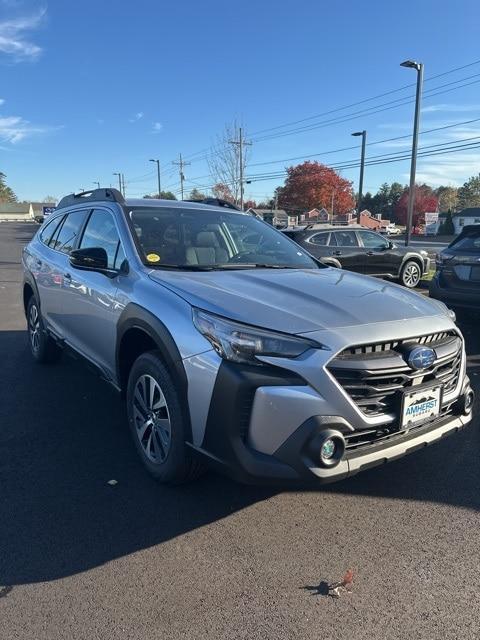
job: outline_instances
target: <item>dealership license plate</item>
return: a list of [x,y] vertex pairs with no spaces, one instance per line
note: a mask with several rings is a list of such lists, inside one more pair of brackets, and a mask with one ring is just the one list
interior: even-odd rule
[[441,406],[442,388],[441,384],[436,386],[419,388],[415,391],[405,393],[404,396],[402,411],[402,427],[414,426],[420,423],[433,419],[439,415]]

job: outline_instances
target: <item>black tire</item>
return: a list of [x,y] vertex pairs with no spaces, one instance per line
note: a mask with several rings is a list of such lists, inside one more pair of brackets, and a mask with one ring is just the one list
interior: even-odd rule
[[399,279],[400,284],[407,288],[415,288],[419,283],[421,279],[422,275],[422,270],[420,266],[416,260],[407,260],[402,267]]
[[[150,351],[139,356],[134,363],[129,375],[126,398],[129,427],[135,446],[144,466],[153,477],[162,483],[179,484],[189,482],[200,476],[204,470],[201,461],[195,458],[186,443],[187,421],[178,392],[171,375],[165,366],[158,351]],[[143,400],[150,400],[140,393],[144,382],[151,379],[155,381],[165,402],[165,406],[155,412],[156,416],[149,416],[150,427],[145,427],[146,421],[142,422],[145,405],[140,404],[138,400],[139,392]],[[166,430],[159,427],[157,423],[165,423],[169,421],[169,438],[166,437]],[[157,404],[161,404],[157,390],[153,394],[157,393]],[[156,459],[152,459],[154,452],[155,446],[157,451]],[[150,433],[152,442],[148,445]],[[152,397],[152,402],[145,403],[155,405]]]
[[28,332],[30,349],[32,356],[37,363],[44,364],[48,364],[53,363],[59,360],[62,354],[62,350],[46,332],[38,303],[34,295],[29,300],[27,307],[27,328]]

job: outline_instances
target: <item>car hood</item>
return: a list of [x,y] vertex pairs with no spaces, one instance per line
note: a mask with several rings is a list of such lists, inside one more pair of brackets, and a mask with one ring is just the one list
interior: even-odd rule
[[199,272],[152,270],[149,274],[150,278],[173,291],[192,305],[244,323],[290,333],[302,333],[330,328],[338,328],[371,323],[403,320],[444,314],[434,301],[394,284],[334,268],[319,269],[293,269],[279,270],[267,269]]

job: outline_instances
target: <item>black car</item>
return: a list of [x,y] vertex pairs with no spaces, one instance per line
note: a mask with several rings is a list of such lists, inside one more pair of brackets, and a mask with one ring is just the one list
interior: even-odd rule
[[330,225],[312,225],[310,226],[287,229],[283,232],[300,245],[312,255],[320,259],[323,263],[368,275],[396,279],[404,286],[410,288],[417,286],[423,276],[429,271],[430,260],[426,251],[399,246],[378,233],[359,226],[342,227]]
[[480,310],[480,225],[468,225],[463,228],[461,233],[452,242],[448,247],[438,254],[436,263],[437,269],[436,273],[430,284],[430,296],[445,302],[449,307]]

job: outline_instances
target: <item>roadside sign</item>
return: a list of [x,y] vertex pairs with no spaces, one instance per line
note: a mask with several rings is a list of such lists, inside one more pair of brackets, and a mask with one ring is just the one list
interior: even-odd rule
[[439,214],[438,212],[427,212],[423,215],[425,215],[425,224],[424,231],[425,235],[436,235],[437,231]]
[[44,206],[42,207],[43,213],[43,217],[45,218],[55,211],[56,207]]

